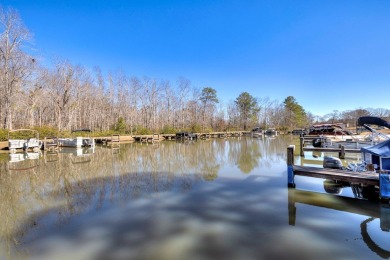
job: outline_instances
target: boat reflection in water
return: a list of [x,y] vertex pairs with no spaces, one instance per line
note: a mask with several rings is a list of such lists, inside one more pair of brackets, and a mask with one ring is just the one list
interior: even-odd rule
[[60,151],[60,153],[67,154],[69,154],[70,158],[72,163],[77,164],[82,163],[86,163],[90,162],[95,151],[95,147],[90,147],[92,148],[83,147],[85,148],[62,148]]
[[40,158],[42,154],[38,149],[38,152],[29,152],[25,151],[22,153],[11,153],[9,154],[9,158],[8,169],[11,171],[16,171],[29,170],[35,168],[39,166],[39,158]]
[[378,201],[380,196],[379,195],[379,188],[372,185],[367,185],[353,184],[346,182],[331,180],[324,180],[324,190],[328,193],[330,194],[341,195],[342,192],[344,188],[350,188],[352,192],[354,197],[358,199],[364,199],[374,201]]
[[43,154],[44,159],[45,163],[51,163],[56,162],[60,160],[60,158],[64,158],[62,159],[68,158],[74,163],[81,163],[90,162],[92,157],[95,152],[95,148],[85,148],[87,147],[81,148],[67,148],[63,147],[56,150],[52,150],[46,151]]

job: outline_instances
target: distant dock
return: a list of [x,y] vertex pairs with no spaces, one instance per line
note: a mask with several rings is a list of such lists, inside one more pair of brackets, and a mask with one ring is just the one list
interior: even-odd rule
[[151,143],[156,143],[165,140],[165,141],[184,140],[208,139],[215,138],[221,138],[240,137],[245,135],[247,136],[251,136],[251,131],[228,131],[226,132],[220,132],[198,133],[192,133],[184,132],[173,134],[160,134],[154,133],[156,134],[142,135],[121,135],[115,134],[111,136],[103,137],[95,137],[96,144],[97,143],[106,145],[112,143],[130,142]]

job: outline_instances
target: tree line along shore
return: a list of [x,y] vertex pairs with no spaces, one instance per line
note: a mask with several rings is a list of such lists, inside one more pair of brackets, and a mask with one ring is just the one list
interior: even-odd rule
[[369,109],[357,109],[349,111],[340,111],[336,110],[324,116],[317,116],[301,106],[293,96],[287,96],[282,102],[266,97],[255,97],[244,90],[234,100],[226,101],[221,100],[215,88],[208,86],[200,88],[192,85],[191,81],[183,77],[178,78],[176,82],[148,77],[128,76],[123,71],[104,74],[99,67],[90,69],[80,65],[75,65],[65,59],[54,59],[51,66],[45,67],[42,63],[43,58],[36,54],[35,48],[31,48],[32,35],[24,25],[17,11],[13,9],[4,9],[0,7],[0,92],[0,140],[6,140],[9,129],[30,128],[38,130],[42,136],[68,136],[73,129],[89,128],[97,135],[108,135],[112,133],[129,134],[174,133],[180,131],[202,132],[248,130],[254,127],[274,128],[280,131],[288,131],[299,128],[306,128],[315,123],[341,122],[352,126],[360,116],[371,115],[390,120],[390,110],[381,108]]

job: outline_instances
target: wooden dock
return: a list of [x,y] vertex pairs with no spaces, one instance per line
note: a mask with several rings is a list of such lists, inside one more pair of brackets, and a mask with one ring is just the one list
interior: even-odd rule
[[[246,134],[250,134],[250,132],[246,131],[231,131],[227,132],[219,132],[199,133],[193,133],[196,137],[192,139],[202,139],[221,138],[240,137]],[[165,140],[177,140],[178,138],[178,137],[177,134],[161,134],[161,135],[164,139]],[[179,138],[179,139],[183,139],[181,138]]]
[[44,137],[43,146],[44,151],[53,150],[57,150],[59,147],[58,137]]
[[121,138],[119,134],[112,134],[111,137],[107,137],[102,143],[103,143],[103,145],[114,147],[115,146],[119,146],[121,141]]
[[107,145],[119,145],[120,143],[133,142],[134,142],[134,138],[132,136],[128,135],[125,135],[113,134],[110,136],[98,137],[94,137],[94,139],[97,144]]
[[295,175],[327,179],[339,181],[344,181],[346,182],[360,184],[375,185],[379,186],[379,174],[374,172],[353,172],[344,170],[332,169],[327,169],[315,167],[303,166],[293,165],[294,176]]
[[[107,137],[96,137],[95,139],[97,143],[105,144],[109,144],[110,142],[114,142],[115,140],[119,140],[119,142],[133,142],[150,143],[154,143],[165,140],[170,141],[177,140],[179,135],[175,134],[151,134],[149,135],[133,135],[125,136],[114,135]],[[219,138],[240,137],[246,134],[251,133],[246,131],[233,131],[229,132],[221,132],[199,133],[192,133],[196,136],[190,139],[200,139]],[[119,136],[117,137],[114,138],[114,136]],[[184,138],[179,138],[181,140]]]
[[360,172],[356,172],[338,169],[321,168],[317,167],[304,166],[294,165],[294,154],[295,146],[291,144],[287,149],[287,175],[288,187],[294,188],[296,187],[294,179],[296,175],[310,177],[325,179],[343,182],[365,186],[379,186],[381,200],[389,200],[390,198],[381,194],[386,194],[386,191],[390,189],[390,182],[385,183],[381,183],[381,175],[388,176],[385,178],[389,178],[388,174],[379,173],[372,171]]

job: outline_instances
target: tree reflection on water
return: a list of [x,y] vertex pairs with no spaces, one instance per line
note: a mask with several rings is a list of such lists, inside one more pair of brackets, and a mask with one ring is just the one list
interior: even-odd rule
[[[9,171],[8,162],[0,163],[0,217],[3,221],[0,225],[0,258],[16,258],[20,257],[46,259],[71,257],[77,259],[180,259],[195,258],[199,259],[218,258],[234,259],[285,258],[317,259],[342,258],[364,258],[376,256],[368,247],[346,246],[339,242],[343,237],[341,229],[348,233],[357,232],[356,227],[346,227],[346,223],[354,224],[356,220],[345,215],[347,211],[328,211],[328,215],[339,214],[329,220],[321,219],[327,228],[323,229],[321,225],[300,224],[291,227],[291,198],[286,183],[285,167],[286,147],[293,141],[290,137],[265,140],[247,138],[219,139],[184,143],[162,142],[158,145],[122,144],[114,149],[99,146],[92,152],[78,154],[73,151],[62,151],[41,154],[37,168],[20,171]],[[317,213],[304,210],[303,223],[315,223]],[[353,201],[342,206],[351,209],[355,205]],[[358,217],[364,213],[354,212]],[[370,213],[366,216],[378,217]],[[310,198],[311,194],[302,197]]]
[[[211,140],[188,143],[162,142],[158,146],[134,144],[122,145],[113,149],[105,147],[98,147],[93,151],[80,151],[73,149],[46,152],[37,156],[36,161],[30,161],[37,166],[21,171],[9,170],[9,164],[17,167],[30,162],[25,161],[18,164],[10,161],[1,163],[2,174],[0,178],[0,216],[4,221],[1,227],[1,237],[8,249],[4,249],[12,254],[12,246],[23,248],[38,237],[53,229],[66,230],[70,227],[62,228],[79,219],[83,219],[85,215],[119,206],[128,206],[129,201],[146,200],[151,200],[169,193],[174,198],[181,194],[189,192],[206,181],[216,180],[222,166],[240,164],[239,168],[246,168],[246,173],[252,172],[263,158],[259,157],[259,153],[247,153],[248,149],[256,151],[268,148],[263,143],[255,142],[251,139],[234,138],[228,141],[222,140]],[[245,166],[245,162],[238,159],[242,154],[249,157],[248,161],[256,163]],[[214,193],[209,196],[214,198]],[[226,159],[225,154],[230,155]],[[225,200],[222,195],[221,201]]]

